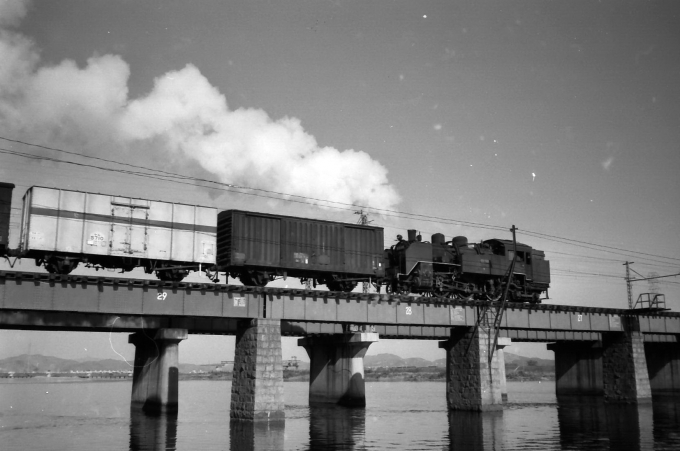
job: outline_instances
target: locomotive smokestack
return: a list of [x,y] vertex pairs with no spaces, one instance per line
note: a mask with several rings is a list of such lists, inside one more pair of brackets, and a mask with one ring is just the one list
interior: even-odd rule
[[408,240],[409,242],[413,242],[416,241],[416,237],[417,231],[414,229],[410,229],[406,232],[408,232]]

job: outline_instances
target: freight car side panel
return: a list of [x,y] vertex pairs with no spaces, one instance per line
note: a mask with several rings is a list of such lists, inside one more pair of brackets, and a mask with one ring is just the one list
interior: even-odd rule
[[357,226],[334,222],[294,217],[248,212],[237,210],[219,212],[217,242],[218,266],[224,270],[230,267],[243,266],[264,269],[269,268],[303,274],[307,271],[341,274],[373,275],[378,270],[382,270],[383,230],[375,227]]
[[171,235],[171,259],[178,261],[191,261],[195,253],[195,240],[193,227],[194,221],[194,210],[193,206],[187,205],[173,205],[172,214],[168,219],[172,222]]
[[21,252],[40,251],[122,257],[147,258],[153,260],[214,263],[216,209],[131,198],[38,187],[31,187],[24,196],[24,212],[22,224]]
[[10,183],[6,183],[0,182],[0,252],[4,252],[9,246],[9,236],[10,224],[11,210],[12,192],[15,185]]
[[110,220],[111,228],[110,249],[110,254],[116,256],[146,258],[148,255],[148,243],[147,239],[148,233],[148,221],[150,206],[150,201],[120,197],[115,197],[107,199],[108,196],[99,196],[97,200],[103,204],[109,203],[111,214]]
[[84,229],[82,238],[83,242],[83,252],[87,254],[104,255],[110,255],[112,234],[111,229],[111,202],[109,196],[94,194],[87,194],[84,207]]
[[[76,211],[59,211],[62,196],[60,191],[41,188],[32,188],[25,196],[25,230],[22,229],[22,250],[34,250],[73,252],[81,252],[80,239],[82,235],[82,220],[78,220]],[[74,199],[70,196],[65,196],[64,203],[73,207]],[[63,231],[73,231],[69,229],[76,229],[77,234],[75,238],[63,233]],[[59,243],[60,238],[65,241]]]
[[222,268],[232,266],[240,266],[279,267],[281,247],[281,219],[266,215],[254,214],[236,210],[229,210],[218,213],[218,240],[217,244],[218,264]]
[[381,276],[385,274],[382,265],[382,257],[384,237],[383,236],[383,229],[357,227],[349,225],[344,225],[345,239],[345,271],[349,273],[364,274],[369,274],[373,273]]
[[212,264],[216,263],[216,234],[217,210],[213,208],[194,206],[194,228],[193,232],[194,244],[194,257],[193,261]]
[[206,263],[215,263],[216,232],[217,212],[214,208],[190,205],[159,202],[152,201],[148,210],[148,226],[147,230],[148,252],[149,258],[165,260]]
[[174,229],[173,212],[176,208],[175,204],[160,202],[152,202],[151,207],[148,211],[148,218],[149,226],[147,230],[148,254],[148,258],[158,260],[192,261],[185,259],[176,259],[173,250],[179,244],[173,242],[173,233]]
[[340,272],[344,271],[344,258],[343,251],[345,240],[343,229],[343,224],[317,221],[301,218],[281,217],[281,267],[291,269]]

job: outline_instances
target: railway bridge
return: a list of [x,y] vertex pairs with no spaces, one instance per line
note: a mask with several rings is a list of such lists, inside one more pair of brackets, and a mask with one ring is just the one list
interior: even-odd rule
[[439,340],[447,355],[447,399],[450,410],[502,410],[505,379],[502,348],[513,341],[546,342],[555,353],[557,396],[582,395],[603,396],[607,401],[633,403],[651,400],[652,394],[680,391],[680,313],[573,306],[509,304],[502,314],[494,316],[494,303],[397,295],[352,293],[131,279],[0,271],[0,329],[130,332],[129,342],[136,345],[132,403],[148,410],[172,411],[177,409],[178,363],[179,343],[191,334],[219,334],[236,336],[230,417],[237,419],[274,421],[284,419],[281,336],[297,336],[310,357],[310,403],[365,405],[363,357],[371,344],[382,338]]

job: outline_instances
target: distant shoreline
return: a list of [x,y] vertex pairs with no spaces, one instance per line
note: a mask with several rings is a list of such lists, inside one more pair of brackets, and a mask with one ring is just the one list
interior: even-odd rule
[[[0,384],[10,385],[25,384],[48,384],[81,383],[122,382],[132,382],[132,378],[91,378],[69,377],[53,377],[38,376],[34,377],[10,378],[0,378]],[[398,375],[393,376],[373,377],[368,377],[364,380],[371,383],[378,382],[446,382],[445,377],[417,377]],[[184,374],[180,374],[179,381],[232,381],[232,376],[214,377],[211,375],[199,376]],[[542,376],[543,377],[508,378],[506,382],[527,382],[554,381],[554,377]],[[284,378],[284,382],[309,382],[309,374]]]

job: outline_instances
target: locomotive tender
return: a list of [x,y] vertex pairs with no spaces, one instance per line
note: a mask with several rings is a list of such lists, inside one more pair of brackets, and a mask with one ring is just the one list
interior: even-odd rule
[[359,282],[371,282],[379,289],[384,284],[389,292],[425,294],[454,298],[497,300],[508,283],[509,299],[537,303],[550,284],[549,264],[543,252],[522,244],[516,243],[516,256],[512,241],[493,239],[470,245],[463,236],[446,242],[443,234],[433,234],[431,242],[423,242],[413,229],[408,231],[408,241],[398,236],[397,244],[384,250],[383,228],[378,227],[237,210],[219,211],[215,208],[34,186],[28,189],[23,199],[19,249],[10,249],[8,235],[13,184],[0,182],[0,256],[33,259],[51,273],[68,274],[81,263],[88,267],[116,269],[126,272],[138,267],[162,280],[180,281],[191,271],[202,271],[216,283],[219,271],[239,279],[244,285],[263,286],[277,278],[293,277],[316,284],[324,284],[332,291],[352,291]]

